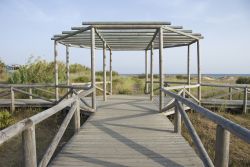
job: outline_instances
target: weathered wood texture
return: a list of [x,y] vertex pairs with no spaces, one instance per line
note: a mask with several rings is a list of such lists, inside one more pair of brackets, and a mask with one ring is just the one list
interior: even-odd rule
[[162,113],[158,113],[158,107],[152,104],[148,98],[144,96],[120,96],[116,95],[109,98],[108,102],[103,102],[101,97],[97,100],[98,106],[97,111],[80,129],[79,133],[73,137],[51,163],[50,166],[56,167],[63,166],[99,166],[112,167],[117,166],[121,167],[130,166],[141,166],[145,167],[170,166],[180,167],[187,166],[204,166],[194,151],[180,134],[174,133],[174,126]]

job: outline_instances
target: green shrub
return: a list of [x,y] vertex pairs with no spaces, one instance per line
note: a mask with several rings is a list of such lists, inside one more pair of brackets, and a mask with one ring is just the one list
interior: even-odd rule
[[[98,76],[103,76],[103,71],[97,71],[96,74]],[[112,76],[118,76],[119,75],[118,72],[114,71],[112,71]],[[110,72],[108,71],[106,71],[106,75],[109,76],[110,74]]]
[[[12,74],[8,79],[9,83],[17,84],[32,83],[53,83],[54,81],[54,62],[48,62],[44,60],[37,60],[33,62],[31,62],[21,67]],[[66,72],[66,68],[63,62],[58,62],[58,74],[59,82],[64,81],[65,81],[66,77],[65,72]]]
[[176,78],[179,79],[187,79],[187,76],[183,75],[176,75]]
[[14,119],[13,119],[11,114],[7,111],[0,111],[0,129],[3,129],[7,127],[13,123],[14,121]]
[[87,67],[83,65],[79,64],[71,64],[70,67],[70,73],[73,73],[86,72],[90,73],[90,68]]
[[3,61],[1,59],[0,62],[0,75],[4,73],[5,71],[5,65]]
[[81,76],[76,78],[75,77],[74,82],[89,82],[90,80],[90,78],[86,76]]
[[250,77],[239,77],[236,81],[237,84],[250,84]]

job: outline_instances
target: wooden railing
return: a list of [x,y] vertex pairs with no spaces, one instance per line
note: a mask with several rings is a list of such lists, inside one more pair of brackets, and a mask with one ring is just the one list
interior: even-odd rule
[[[91,86],[90,84],[84,83],[85,84],[73,85],[59,85],[55,86],[54,84],[28,84],[24,85],[20,84],[0,84],[0,90],[1,88],[0,97],[2,98],[8,96],[9,96],[11,100],[10,105],[10,111],[14,112],[15,108],[15,99],[16,93],[21,93],[19,94],[27,95],[29,99],[34,99],[32,98],[41,99],[50,103],[53,105],[60,102],[66,98],[66,97],[70,97],[73,93],[73,89],[76,95],[76,90],[80,90],[84,91],[85,90],[89,92],[89,94],[93,92],[94,90]],[[55,96],[55,92],[51,91],[56,88],[66,89],[66,93],[60,97],[59,96],[59,100],[56,100]],[[37,94],[34,93],[34,90],[36,90]],[[52,90],[48,90],[49,89],[50,89]]]
[[[228,90],[228,92],[226,93],[220,94],[207,98],[208,99],[213,99],[228,98],[228,100],[234,100],[233,97],[233,95],[239,93],[243,93],[243,97],[242,101],[243,101],[242,105],[243,113],[247,113],[248,105],[248,95],[250,92],[250,85],[244,84],[219,84],[207,83],[203,83],[199,85],[202,87],[200,88],[205,87],[222,88],[227,88]],[[166,85],[175,84],[187,84],[187,82],[165,82]],[[197,100],[199,99],[197,98],[196,98]],[[196,83],[191,83],[194,84]],[[202,102],[202,99],[201,100]]]
[[[88,90],[75,91],[78,89],[83,89],[83,86],[77,86],[74,89],[70,86],[70,92],[73,92],[73,96],[67,99],[66,98],[67,93],[62,100],[52,107],[37,114],[29,118],[27,118],[7,128],[0,131],[0,145],[21,133],[23,138],[23,145],[24,167],[37,167],[36,147],[35,126],[46,119],[57,113],[65,108],[70,107],[69,111],[63,121],[57,133],[50,144],[38,165],[40,167],[46,167],[54,153],[68,125],[73,116],[73,123],[75,132],[78,132],[80,125],[80,102],[83,102],[88,105],[86,109],[91,109],[90,105],[84,100],[86,96],[93,92],[93,88],[89,88]],[[59,86],[64,88],[68,88],[68,86]],[[13,88],[16,89],[18,88]]]
[[183,104],[189,107],[197,112],[201,114],[206,118],[212,121],[217,124],[216,134],[215,157],[215,167],[223,167],[228,166],[229,156],[230,132],[236,136],[249,144],[250,144],[250,130],[247,129],[209,110],[195,103],[188,99],[170,91],[165,88],[160,88],[163,92],[174,99],[175,113],[175,132],[181,133],[181,119],[183,119],[185,126],[186,126],[195,146],[200,157],[206,167],[213,167],[214,165],[203,145],[198,135],[187,114],[183,108]]
[[[199,101],[195,96],[190,93],[190,89],[199,87],[201,85],[197,84],[193,84],[195,85],[181,85],[168,87],[164,87],[165,90],[171,91],[175,91],[178,95],[182,95],[183,97],[187,97],[186,96],[191,98],[198,103],[199,103]],[[166,104],[162,110],[162,112],[164,112],[168,110],[169,110],[174,107],[175,98],[171,98],[169,102]],[[168,112],[168,115],[173,114],[171,111],[169,114]]]

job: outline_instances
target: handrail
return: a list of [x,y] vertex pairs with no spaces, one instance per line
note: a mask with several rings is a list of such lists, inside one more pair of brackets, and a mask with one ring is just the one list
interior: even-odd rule
[[[70,107],[70,109],[63,121],[57,133],[53,139],[42,159],[40,163],[39,162],[39,167],[46,167],[54,153],[68,125],[73,116],[73,123],[75,132],[78,132],[80,125],[80,98],[78,93],[76,91],[76,95],[75,95],[68,99],[65,99],[54,106],[35,115],[20,121],[11,126],[8,127],[0,131],[0,145],[17,135],[21,133],[23,134],[23,146],[24,162],[26,167],[37,167],[36,149],[35,126],[36,125],[67,107]],[[93,91],[93,87],[87,91],[85,95],[92,91]],[[75,91],[71,89],[69,92]]]
[[200,84],[197,84],[193,85],[185,85],[175,86],[167,87],[163,87],[167,90],[171,90],[180,89],[192,88],[196,88],[200,86]]
[[194,103],[188,99],[181,97],[181,96],[171,92],[167,90],[164,89],[166,88],[162,88],[162,92],[163,91],[170,96],[176,99],[182,103],[188,106],[196,111],[200,113],[204,116],[217,124],[221,125],[221,126],[229,131],[244,141],[250,144],[250,130],[247,129],[217,114],[199,105]]
[[183,104],[189,107],[197,112],[201,114],[206,118],[212,121],[217,124],[216,135],[215,159],[215,166],[217,167],[224,166],[228,166],[229,158],[229,148],[230,132],[236,136],[249,144],[250,144],[250,130],[239,125],[201,106],[187,99],[164,88],[160,88],[163,92],[175,99],[175,127],[174,125],[175,132],[180,133],[181,131],[181,117],[183,118],[185,126],[186,126],[189,132],[200,157],[205,167],[213,167],[214,165],[211,160],[193,126],[186,113],[183,108]]
[[72,98],[66,100],[50,108],[31,117],[20,121],[15,124],[4,129],[0,131],[0,145],[2,144],[11,138],[15,136],[31,126],[31,125],[35,125],[46,119],[51,116],[60,111],[64,108],[68,106],[73,102],[74,102],[76,98],[72,97]]
[[187,114],[184,110],[179,101],[177,100],[176,99],[175,104],[182,117],[184,121],[184,123],[188,130],[192,139],[194,142],[198,152],[200,156],[200,157],[205,165],[205,166],[212,167],[214,166],[211,159],[210,158],[204,147],[204,146],[201,141],[190,120]]
[[[250,84],[222,84],[206,83],[202,83],[199,85],[204,86],[219,87],[226,87],[230,88],[228,87],[235,88],[250,88]],[[188,84],[187,82],[175,81],[165,81],[165,83],[176,84]],[[195,82],[191,82],[190,84],[196,84]]]
[[69,85],[61,84],[57,85],[53,84],[0,84],[0,88],[9,88],[13,87],[14,88],[56,88],[54,87],[63,88],[67,88],[82,89],[87,89],[91,86],[89,84],[81,85]]

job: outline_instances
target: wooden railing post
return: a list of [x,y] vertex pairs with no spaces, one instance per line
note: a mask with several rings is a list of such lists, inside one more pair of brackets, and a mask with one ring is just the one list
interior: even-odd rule
[[151,102],[153,99],[154,91],[153,93],[154,89],[154,83],[153,79],[154,81],[153,70],[153,64],[154,50],[154,42],[152,42],[151,47],[151,51],[150,49],[151,53],[150,58],[151,59],[150,64],[150,98]]
[[229,87],[229,100],[232,100],[232,87]]
[[74,130],[76,134],[79,130],[80,128],[80,100],[78,97],[76,100],[76,107],[77,105],[76,110],[73,117]]
[[[29,91],[29,93],[32,94],[32,88],[30,86]],[[29,95],[29,99],[33,99],[32,95]]]
[[107,95],[106,86],[107,88],[106,83],[106,45],[107,45],[105,41],[103,44],[103,100],[106,101],[107,99]]
[[95,66],[95,29],[93,26],[91,29],[91,87],[94,89],[92,95],[92,107],[95,111],[96,109],[96,81]]
[[244,88],[244,93],[243,106],[243,113],[246,114],[247,112],[247,108],[248,94],[248,88],[246,88],[248,87]]
[[14,112],[15,110],[15,96],[14,92],[13,87],[10,88],[11,98],[11,104],[10,108],[11,112]]
[[33,124],[32,126],[28,128],[22,133],[23,147],[24,165],[26,167],[37,167],[37,163],[36,150],[36,146],[35,131],[35,127]]
[[215,167],[228,167],[229,157],[229,150],[230,136],[230,132],[225,129],[220,125],[217,125],[216,133],[216,137],[215,154]]
[[148,54],[146,49],[145,52],[145,93],[147,94],[149,92],[148,81]]
[[110,79],[109,77],[110,81],[110,95],[112,95],[112,52],[110,49]]
[[174,132],[177,133],[181,134],[181,115],[179,111],[178,110],[177,104],[177,100],[175,100],[175,108],[174,123]]

